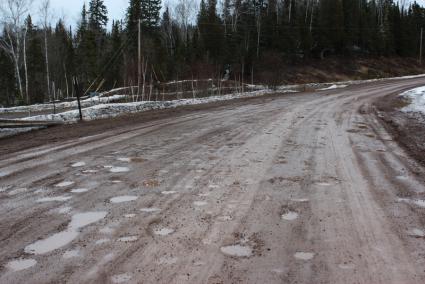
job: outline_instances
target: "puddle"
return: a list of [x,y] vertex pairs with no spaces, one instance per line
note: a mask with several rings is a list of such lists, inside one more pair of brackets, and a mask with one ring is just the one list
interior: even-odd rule
[[178,259],[177,257],[161,257],[157,262],[157,264],[162,265],[171,265],[177,263]]
[[99,230],[99,232],[103,234],[112,234],[115,230],[109,227],[105,227]]
[[153,207],[148,207],[150,208],[141,208],[140,211],[147,213],[149,213],[161,211],[161,209]]
[[108,170],[113,173],[119,173],[128,172],[131,170],[127,167],[113,167]]
[[316,182],[316,185],[321,186],[331,186],[331,183],[323,182]]
[[132,277],[127,273],[123,273],[125,274],[120,274],[112,276],[111,279],[112,283],[124,283],[130,281]]
[[421,207],[425,208],[425,200],[417,199],[414,200],[406,198],[398,198],[397,201],[400,202],[404,202],[414,204],[420,207]]
[[294,202],[309,202],[309,199],[303,198],[300,198],[296,199],[290,199]]
[[225,216],[220,216],[216,218],[220,221],[231,221],[232,219],[232,217],[228,215],[223,215]]
[[338,267],[345,270],[354,269],[355,267],[355,265],[354,264],[342,263],[344,264],[339,264]]
[[86,163],[82,161],[81,162],[77,162],[71,165],[71,167],[82,167],[86,165]]
[[82,188],[77,188],[79,189],[74,189],[70,191],[73,193],[82,193],[90,191],[88,190],[90,189]]
[[37,263],[38,262],[34,259],[16,259],[18,260],[13,260],[7,264],[6,263],[6,267],[13,271],[19,271],[27,269],[36,265]]
[[25,252],[31,254],[44,254],[52,251],[62,247],[73,241],[80,234],[79,229],[96,222],[104,218],[107,214],[107,212],[88,212],[84,213],[80,213],[73,215],[71,222],[69,224],[67,229],[61,232],[55,234],[45,239],[37,241],[36,242],[25,247]]
[[222,253],[230,256],[239,257],[250,257],[252,254],[253,253],[251,247],[247,246],[235,245],[231,245],[229,246],[225,246],[220,248],[220,249]]
[[80,251],[78,250],[68,250],[70,251],[66,251],[63,255],[63,258],[66,259],[68,259],[78,257],[80,256]]
[[199,207],[206,206],[208,203],[204,201],[196,201],[192,203],[194,204],[192,205]]
[[173,229],[167,228],[162,228],[160,229],[156,229],[152,232],[154,232],[154,234],[162,236],[166,236],[171,234],[175,231]]
[[62,214],[66,214],[70,212],[72,209],[72,207],[63,207],[58,209],[58,213]]
[[309,260],[313,259],[315,254],[310,252],[296,252],[294,255],[295,258],[302,260]]
[[115,203],[120,203],[134,201],[138,199],[138,196],[116,196],[118,197],[114,197],[110,199],[110,202]]
[[10,262],[6,264],[6,267],[13,271],[19,271],[27,269],[36,265],[37,263],[37,261],[33,259],[17,259],[19,260],[10,261]]
[[74,184],[74,182],[72,181],[63,181],[63,182],[56,184],[55,187],[66,187]]
[[164,195],[168,195],[175,194],[178,192],[176,191],[162,191],[161,193]]
[[46,197],[38,199],[36,202],[40,203],[47,202],[52,202],[56,201],[61,202],[69,200],[73,197],[70,196],[58,196],[54,197]]
[[413,229],[412,229],[408,231],[408,235],[414,237],[421,238],[425,237],[425,231],[420,229],[415,228]]
[[283,220],[292,221],[298,218],[299,214],[298,213],[293,211],[290,211],[286,213],[281,216],[281,217]]
[[127,237],[122,237],[118,239],[118,241],[123,242],[134,242],[138,240],[138,236],[125,236]]
[[9,192],[8,193],[9,196],[11,196],[26,192],[29,190],[26,188],[18,188]]
[[100,245],[110,242],[110,239],[106,239],[107,238],[103,239],[100,239],[95,241],[95,245]]
[[95,170],[86,170],[82,171],[82,173],[87,174],[93,173],[97,173],[99,171]]

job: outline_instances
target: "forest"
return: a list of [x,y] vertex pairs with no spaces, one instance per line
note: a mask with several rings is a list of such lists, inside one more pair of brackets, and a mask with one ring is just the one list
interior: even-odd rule
[[296,62],[308,64],[309,60],[330,57],[419,57],[421,30],[425,23],[425,9],[415,2],[408,4],[385,0],[225,0],[219,3],[215,0],[179,0],[172,6],[163,6],[160,0],[129,0],[125,19],[113,21],[110,29],[107,7],[102,0],[92,0],[82,7],[77,27],[73,29],[62,19],[49,20],[49,0],[41,2],[41,21],[35,22],[28,8],[29,0],[5,0],[1,9],[0,58],[0,106],[7,106],[40,103],[75,97],[74,82],[78,81],[83,86],[85,94],[119,87],[137,85],[140,80],[144,83],[189,79],[222,78],[227,74],[234,78],[252,80],[261,74],[272,74],[278,72],[279,66]]

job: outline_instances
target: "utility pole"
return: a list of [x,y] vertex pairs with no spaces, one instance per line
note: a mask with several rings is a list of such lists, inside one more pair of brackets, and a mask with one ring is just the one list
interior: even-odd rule
[[[138,91],[137,100],[139,100],[141,85],[141,75],[142,71],[141,60],[141,19],[139,19],[138,22]],[[143,97],[142,100],[143,102]],[[144,86],[143,87],[144,89]]]
[[422,64],[422,45],[424,32],[424,28],[421,28],[421,41],[419,45],[419,64]]

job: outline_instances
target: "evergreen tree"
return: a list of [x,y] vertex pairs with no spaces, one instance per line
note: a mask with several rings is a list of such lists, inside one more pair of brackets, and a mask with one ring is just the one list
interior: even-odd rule
[[27,35],[28,40],[27,55],[28,78],[29,88],[29,95],[30,103],[40,103],[44,102],[45,98],[45,69],[43,49],[41,35],[35,28],[32,23],[31,17],[29,16],[26,21]]
[[141,2],[141,17],[142,25],[148,29],[149,30],[151,30],[159,25],[159,15],[161,8],[161,0],[140,0]]
[[105,30],[108,20],[108,15],[107,17],[108,12],[103,0],[91,0],[89,4],[89,9],[88,13],[89,15],[88,24],[90,29],[96,31],[100,32]]

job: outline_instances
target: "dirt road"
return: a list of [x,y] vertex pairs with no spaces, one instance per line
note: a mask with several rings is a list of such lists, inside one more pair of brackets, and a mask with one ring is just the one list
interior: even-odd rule
[[[0,163],[0,283],[425,283],[425,191],[424,170],[391,138],[372,111],[371,104],[377,98],[425,83],[425,79],[410,79],[358,85],[342,89],[311,93],[274,96],[211,106],[146,122],[133,121],[119,127],[111,126],[90,136],[65,139],[1,155]],[[51,128],[49,135],[63,128]],[[42,131],[33,135],[48,135]]]

